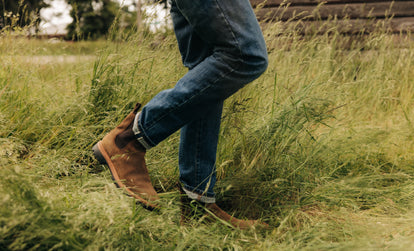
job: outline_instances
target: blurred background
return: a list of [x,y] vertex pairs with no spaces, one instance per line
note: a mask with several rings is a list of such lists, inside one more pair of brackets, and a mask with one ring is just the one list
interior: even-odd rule
[[21,27],[26,27],[25,32],[29,35],[34,35],[50,37],[61,37],[69,40],[88,39],[96,39],[107,35],[111,27],[123,30],[127,32],[136,30],[144,27],[153,32],[167,29],[171,27],[171,23],[168,19],[169,12],[168,5],[166,0],[159,1],[155,0],[18,0],[0,0],[0,30],[8,30],[12,32],[18,32]]
[[[140,29],[146,32],[165,32],[171,29],[172,25],[169,16],[168,0],[0,0],[0,31],[7,31],[13,34],[43,37],[49,38],[54,37],[63,38],[67,40],[95,40],[103,37],[108,39],[108,34],[120,34],[128,36]],[[414,29],[414,1],[401,0],[397,1],[382,1],[372,0],[368,1],[346,0],[250,0],[262,25],[278,23],[285,29],[295,30],[302,34],[322,34],[334,27],[342,34],[369,34],[379,28],[394,33],[412,33]]]

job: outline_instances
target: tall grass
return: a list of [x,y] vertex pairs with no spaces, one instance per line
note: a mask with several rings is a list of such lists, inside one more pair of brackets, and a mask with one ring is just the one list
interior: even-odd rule
[[[280,31],[277,23],[264,31],[269,49],[270,66],[265,74],[226,101],[220,138],[217,168],[219,180],[216,190],[221,206],[234,215],[244,218],[260,218],[272,225],[269,231],[254,230],[242,231],[231,229],[219,223],[207,225],[194,221],[191,226],[179,226],[178,193],[175,186],[178,179],[177,162],[178,133],[173,135],[148,153],[148,164],[154,185],[161,194],[164,208],[161,212],[149,212],[137,205],[112,184],[109,172],[94,161],[90,148],[131,111],[136,102],[145,103],[161,90],[172,87],[185,72],[172,33],[157,39],[147,34],[138,34],[120,42],[86,42],[56,46],[43,41],[21,39],[16,42],[7,36],[0,38],[0,51],[7,52],[1,56],[0,81],[0,249],[11,250],[31,249],[88,250],[108,249],[189,250],[258,249],[269,250],[381,249],[405,250],[412,247],[414,236],[411,228],[413,221],[412,201],[414,196],[413,167],[414,43],[410,35],[393,35],[383,32],[350,38],[333,31],[317,36],[301,36],[292,31]],[[57,63],[42,63],[27,55],[63,55],[78,55],[77,60]]]

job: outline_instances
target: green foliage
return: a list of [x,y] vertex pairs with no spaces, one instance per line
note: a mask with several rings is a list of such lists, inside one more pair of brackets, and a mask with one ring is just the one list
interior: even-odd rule
[[119,4],[111,0],[101,0],[97,1],[93,0],[68,0],[68,2],[72,8],[70,15],[73,19],[72,23],[67,26],[68,32],[67,37],[72,40],[87,39],[95,39],[104,36],[108,33],[111,26],[112,25],[119,10]]
[[71,224],[66,221],[64,216],[52,208],[50,204],[40,198],[30,181],[20,174],[13,170],[7,169],[0,169],[2,180],[0,187],[0,192],[2,195],[2,199],[0,203],[0,237],[0,248],[3,250],[26,250],[47,249],[51,250],[55,249],[64,250],[83,250],[85,243],[79,234],[71,230]]
[[40,9],[50,6],[43,0],[0,0],[0,30],[7,28],[15,28],[19,27],[21,28],[30,25],[34,26],[36,29],[40,22]]

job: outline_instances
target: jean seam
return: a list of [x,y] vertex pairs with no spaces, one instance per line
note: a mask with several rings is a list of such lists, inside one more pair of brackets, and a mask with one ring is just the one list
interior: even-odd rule
[[236,37],[234,32],[230,24],[230,23],[224,14],[223,8],[222,8],[217,0],[215,0],[216,4],[220,10],[220,14],[221,14],[223,19],[226,23],[235,43],[238,50],[241,58],[244,58],[242,50],[239,44],[240,44]]
[[[208,185],[211,181],[212,173],[210,173],[206,176],[208,177],[202,177],[200,178],[202,179],[198,180],[199,184],[202,184],[203,190],[204,188],[203,194],[208,194],[209,187],[207,187],[207,183]],[[205,131],[206,123],[205,124],[204,120],[200,120],[199,124],[201,125],[197,128],[199,128],[198,133],[199,142],[201,142],[201,137],[203,136],[201,132]],[[196,160],[198,161],[198,166],[200,166],[201,153],[200,144],[199,147],[197,149],[197,155],[200,157]]]
[[197,130],[196,154],[196,159],[194,165],[195,163],[195,178],[197,184],[198,182],[198,186],[202,185],[199,183],[199,176],[200,158],[200,126],[201,122],[200,121]]

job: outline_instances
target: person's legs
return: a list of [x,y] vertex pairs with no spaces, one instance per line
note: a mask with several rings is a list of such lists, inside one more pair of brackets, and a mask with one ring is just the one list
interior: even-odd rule
[[195,120],[186,125],[181,129],[180,148],[179,162],[180,176],[180,180],[183,185],[184,191],[193,199],[197,199],[206,203],[215,203],[215,195],[213,190],[216,180],[216,170],[215,166],[216,160],[216,154],[223,103],[219,101],[217,104],[211,105],[211,109],[205,114],[205,117]]
[[[192,199],[199,195],[204,195],[201,199],[205,202],[215,202],[213,188],[216,180],[215,169],[216,152],[222,111],[223,102],[211,103],[209,111],[201,118],[192,121],[181,128],[181,132],[179,157],[180,180],[187,193],[193,195]],[[177,40],[183,63],[189,69],[193,68],[213,53],[213,49],[212,45],[205,42],[194,30],[180,11],[175,2],[172,2],[171,11],[171,15]]]
[[267,52],[260,28],[253,11],[248,0],[172,0],[172,15],[177,38],[184,63],[190,70],[177,84],[173,89],[165,90],[154,97],[143,109],[140,115],[137,128],[138,138],[150,147],[154,146],[177,130],[182,127],[180,147],[180,178],[187,190],[206,195],[209,199],[214,199],[214,194],[212,190],[215,180],[215,162],[217,142],[223,100],[259,76],[267,68]]
[[225,213],[214,203],[215,163],[217,144],[223,101],[238,90],[261,75],[267,67],[267,53],[263,37],[253,11],[248,0],[172,0],[174,25],[184,64],[189,68],[189,72],[171,89],[160,92],[138,113],[139,106],[116,128],[93,147],[95,155],[100,162],[108,165],[118,186],[124,187],[129,194],[152,209],[158,206],[153,202],[157,200],[158,196],[151,184],[145,162],[145,150],[154,146],[176,131],[181,128],[180,157],[180,179],[183,183],[186,194],[192,199],[204,202],[208,211],[217,217],[241,228],[251,226],[255,221],[241,221]]
[[[204,42],[211,45],[213,49],[212,54],[196,65],[171,89],[165,90],[156,95],[142,110],[139,121],[139,128],[143,137],[149,146],[154,146],[182,127],[195,119],[203,117],[210,108],[209,105],[222,101],[247,84],[255,79],[263,73],[267,66],[267,52],[261,31],[253,11],[248,0],[225,0],[220,1],[208,0],[176,0],[177,7],[197,34],[202,38]],[[194,54],[199,53],[194,50]]]

